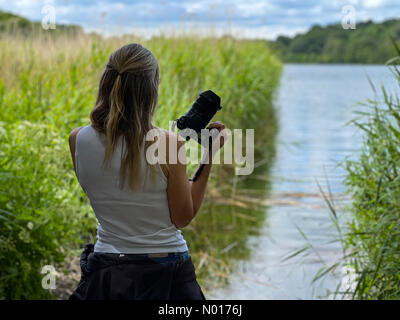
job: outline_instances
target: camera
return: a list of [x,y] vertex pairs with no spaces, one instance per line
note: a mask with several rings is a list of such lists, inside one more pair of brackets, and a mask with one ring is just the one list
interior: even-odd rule
[[[204,129],[216,113],[216,112],[222,108],[221,103],[220,97],[211,90],[206,90],[208,91],[201,92],[196,100],[192,105],[186,114],[176,120],[176,125],[179,130],[190,129],[196,131],[197,135],[197,142],[201,143],[201,130]],[[186,137],[186,141],[190,139],[190,137]]]

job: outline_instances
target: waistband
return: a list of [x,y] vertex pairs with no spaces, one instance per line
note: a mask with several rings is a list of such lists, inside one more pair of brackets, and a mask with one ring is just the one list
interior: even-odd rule
[[140,261],[150,259],[155,262],[164,263],[176,261],[182,261],[187,260],[190,256],[188,250],[183,252],[158,253],[140,254],[131,254],[105,253],[95,252],[92,254],[104,257],[108,257],[116,260],[133,261]]
[[80,265],[83,274],[87,274],[102,268],[118,265],[128,264],[149,265],[153,264],[154,265],[166,264],[175,262],[182,263],[191,259],[188,251],[183,252],[161,253],[139,254],[130,254],[108,253],[94,252],[94,244],[87,244],[80,257]]

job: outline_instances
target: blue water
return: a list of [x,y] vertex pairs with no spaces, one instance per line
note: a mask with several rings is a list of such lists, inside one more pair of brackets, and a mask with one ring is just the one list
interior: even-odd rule
[[[361,144],[361,135],[354,126],[345,124],[355,117],[354,111],[362,109],[357,103],[375,96],[368,79],[369,75],[377,89],[383,83],[390,92],[395,92],[395,81],[390,71],[383,66],[339,65],[307,65],[287,64],[284,69],[279,92],[276,102],[280,121],[277,156],[272,172],[273,188],[268,200],[271,204],[267,211],[266,219],[262,229],[261,236],[248,238],[249,244],[253,249],[251,259],[247,261],[240,261],[237,268],[232,274],[231,283],[228,287],[209,292],[208,299],[327,299],[341,281],[341,271],[329,276],[322,282],[312,284],[312,280],[316,273],[322,266],[331,265],[341,256],[341,248],[338,242],[329,243],[337,237],[337,233],[332,226],[327,207],[322,198],[316,180],[326,192],[328,183],[338,209],[347,201],[343,194],[345,189],[343,183],[344,169],[338,165],[347,157],[354,159]],[[283,262],[282,258],[291,252],[304,246],[308,242],[314,246],[315,252],[305,257],[299,257]],[[346,212],[339,210],[342,216],[346,217]],[[299,229],[306,235],[306,241]]]

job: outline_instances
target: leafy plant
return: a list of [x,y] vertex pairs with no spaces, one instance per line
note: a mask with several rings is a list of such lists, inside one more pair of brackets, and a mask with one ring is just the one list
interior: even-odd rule
[[[349,250],[353,253],[350,262],[357,276],[357,284],[353,294],[353,298],[370,299],[400,299],[400,266],[399,262],[400,254],[400,149],[400,102],[398,96],[390,95],[383,86],[381,90],[384,101],[369,101],[367,105],[368,111],[360,113],[360,118],[353,122],[364,132],[364,141],[360,156],[357,160],[346,163],[348,173],[346,183],[353,199],[351,208],[354,218],[350,224],[351,230],[347,236],[346,244]],[[400,74],[397,66],[392,66],[394,75],[400,88]]]
[[49,298],[49,292],[42,288],[42,277],[41,270],[44,265],[54,265],[64,260],[68,249],[82,242],[81,238],[94,222],[87,201],[81,196],[81,192],[74,182],[74,176],[69,164],[69,151],[65,141],[51,125],[31,123],[24,121],[17,124],[0,125],[0,181],[1,185],[0,196],[0,298],[30,299]]

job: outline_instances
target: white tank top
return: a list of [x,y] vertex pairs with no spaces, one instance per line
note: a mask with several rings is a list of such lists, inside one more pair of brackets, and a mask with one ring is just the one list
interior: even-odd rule
[[179,229],[171,222],[166,191],[167,185],[167,180],[160,166],[156,164],[156,173],[153,181],[150,168],[145,158],[145,154],[142,149],[141,160],[141,169],[138,178],[139,182],[135,191],[130,190],[126,182],[123,190],[119,189],[122,148],[121,137],[112,158],[111,166],[104,170],[102,166],[105,150],[105,135],[96,131],[91,125],[87,125],[78,132],[76,139],[75,161],[78,181],[88,197],[98,222],[97,235],[97,241],[94,248],[94,252],[121,253],[151,253],[182,252],[189,249]]

